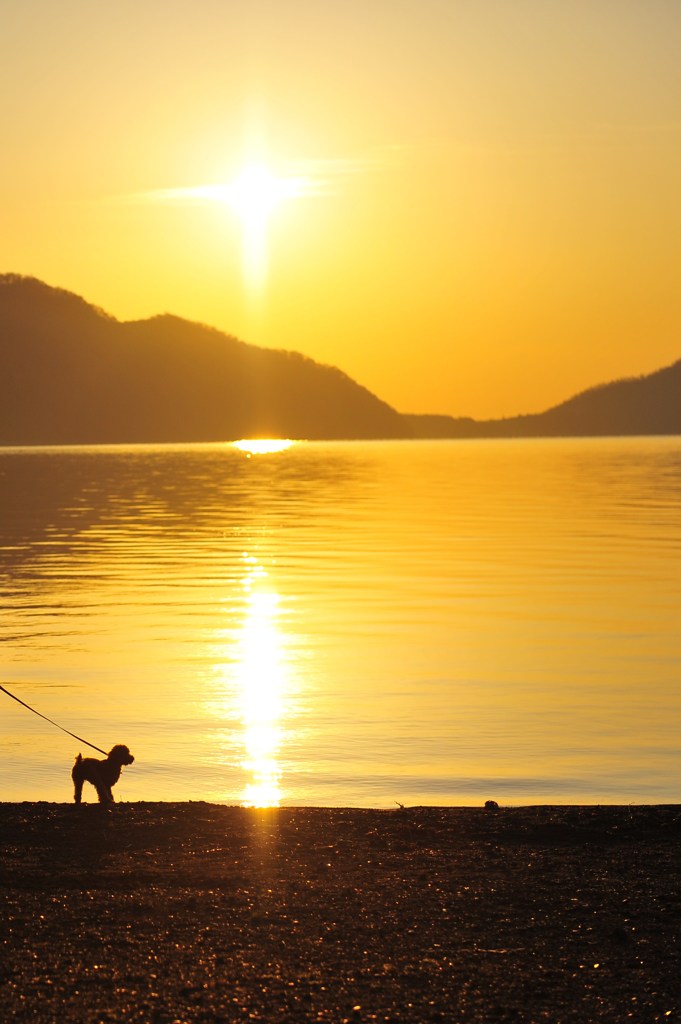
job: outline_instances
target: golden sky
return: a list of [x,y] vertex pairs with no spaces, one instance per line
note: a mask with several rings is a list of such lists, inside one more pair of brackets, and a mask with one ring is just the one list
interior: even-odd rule
[[0,231],[1,271],[29,274],[82,295],[120,319],[137,319],[166,311],[218,327],[247,341],[296,350],[342,369],[403,412],[437,412],[488,417],[541,410],[596,382],[651,371],[681,357],[681,3],[676,0],[133,0],[0,0]]

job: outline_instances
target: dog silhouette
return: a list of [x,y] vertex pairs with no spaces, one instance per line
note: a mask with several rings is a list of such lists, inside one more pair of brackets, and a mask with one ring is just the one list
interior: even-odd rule
[[128,765],[134,763],[134,758],[127,746],[119,744],[114,746],[105,759],[85,758],[79,753],[77,757],[71,773],[74,785],[74,799],[77,804],[81,804],[83,785],[85,781],[90,782],[96,789],[100,804],[110,804],[114,803],[112,788],[120,778],[123,765]]

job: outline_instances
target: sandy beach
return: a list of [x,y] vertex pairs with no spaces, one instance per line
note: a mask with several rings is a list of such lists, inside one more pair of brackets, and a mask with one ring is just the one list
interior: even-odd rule
[[680,873],[681,807],[396,808],[392,811],[320,808],[257,810],[198,803],[121,803],[108,812],[93,804],[0,803],[2,863],[1,982],[3,1018],[8,1021],[113,1022],[314,1021],[573,1022],[674,1021],[681,1015],[681,898]]

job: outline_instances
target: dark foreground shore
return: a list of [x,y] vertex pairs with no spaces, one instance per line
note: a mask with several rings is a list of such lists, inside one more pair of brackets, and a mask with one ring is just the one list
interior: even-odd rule
[[681,1020],[681,806],[633,807],[540,807],[497,810],[420,808],[389,811],[326,809],[251,810],[203,804],[122,803],[107,813],[96,805],[0,804],[1,892],[0,1014],[5,1021],[58,1022],[293,1022],[324,1021],[495,1022],[648,1022]]

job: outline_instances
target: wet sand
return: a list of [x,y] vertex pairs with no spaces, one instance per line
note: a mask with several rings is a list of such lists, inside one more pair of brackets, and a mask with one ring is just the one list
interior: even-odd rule
[[648,1022],[681,1020],[681,806],[481,808],[417,808],[388,811],[344,809],[284,809],[261,811],[199,803],[122,803],[107,812],[96,805],[0,804],[2,891],[0,990],[2,1020],[41,1022],[269,1022],[345,1021],[474,1022]]

